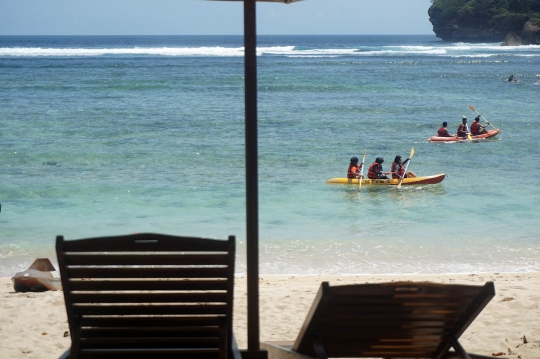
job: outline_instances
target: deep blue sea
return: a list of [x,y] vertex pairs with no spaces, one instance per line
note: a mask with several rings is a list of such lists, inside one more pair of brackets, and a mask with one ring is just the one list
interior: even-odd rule
[[[445,43],[433,36],[258,36],[260,253],[262,274],[439,273],[525,271],[540,270],[540,71],[540,46],[502,47],[497,44]],[[245,202],[243,41],[241,36],[0,36],[0,276],[11,276],[40,256],[55,260],[54,239],[61,234],[68,239],[147,232],[222,238],[232,234],[238,237],[238,273],[245,273]],[[334,185],[324,183],[331,177],[345,177],[349,159],[367,152],[367,164],[382,155],[387,170],[397,154],[407,157],[413,146],[416,151],[409,168],[419,175],[448,174],[441,184],[402,188]],[[453,133],[464,115],[473,120],[470,104],[502,131],[502,135],[477,143],[427,143],[445,120]],[[506,81],[511,73],[519,80],[515,84]]]

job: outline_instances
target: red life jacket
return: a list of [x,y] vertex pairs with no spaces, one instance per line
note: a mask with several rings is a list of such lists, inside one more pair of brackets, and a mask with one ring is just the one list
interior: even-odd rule
[[472,136],[473,135],[479,135],[480,127],[480,123],[478,122],[474,122],[471,126],[470,128]]
[[467,126],[464,124],[460,124],[458,127],[457,131],[457,135],[460,137],[466,137],[467,135]]
[[449,137],[448,131],[447,128],[443,127],[441,127],[438,131],[438,136],[441,137]]
[[377,179],[378,177],[377,172],[382,172],[382,165],[381,165],[376,162],[374,162],[374,163],[370,165],[368,172],[368,178],[371,179]]
[[[393,163],[391,168],[392,172],[392,178],[396,179],[400,179],[404,174],[405,173],[405,169],[403,165],[399,163]],[[396,172],[395,169],[396,164],[398,166],[398,170]]]
[[354,165],[350,164],[348,168],[347,178],[356,178],[356,177],[359,173],[360,166],[358,164]]

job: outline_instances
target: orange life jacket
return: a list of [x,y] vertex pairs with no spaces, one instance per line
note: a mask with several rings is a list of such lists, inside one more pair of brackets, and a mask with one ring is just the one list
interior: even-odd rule
[[447,128],[443,127],[441,127],[438,131],[438,136],[441,137],[449,137],[448,131]]
[[382,165],[381,165],[376,162],[374,162],[374,163],[370,165],[368,172],[368,178],[371,179],[377,179],[378,177],[378,176],[377,172],[382,172]]
[[471,124],[470,130],[472,135],[479,135],[480,133],[480,123],[478,122],[473,122],[475,123]]
[[357,164],[355,165],[350,164],[348,168],[347,178],[356,178],[356,177],[359,173],[360,167],[361,166]]
[[[405,169],[403,165],[399,163],[393,163],[391,168],[392,170],[392,178],[396,179],[400,179],[404,174],[405,173]],[[395,169],[396,164],[398,166],[398,170],[396,172]]]

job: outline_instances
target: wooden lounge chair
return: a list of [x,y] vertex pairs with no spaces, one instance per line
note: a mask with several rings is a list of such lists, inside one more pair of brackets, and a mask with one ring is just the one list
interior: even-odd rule
[[235,237],[231,236],[226,240],[218,240],[150,234],[136,234],[124,236],[96,238],[67,241],[60,235],[56,240],[56,248],[72,342],[71,347],[61,358],[147,358],[241,358],[232,333],[234,264],[235,260]]
[[[483,286],[451,285],[410,282],[333,286],[323,281],[301,330],[295,342],[272,342],[262,343],[262,348],[268,350],[270,359],[323,358],[459,358],[467,359],[488,357],[466,353],[457,340],[495,295],[493,282],[488,282]],[[448,352],[453,347],[456,352]]]

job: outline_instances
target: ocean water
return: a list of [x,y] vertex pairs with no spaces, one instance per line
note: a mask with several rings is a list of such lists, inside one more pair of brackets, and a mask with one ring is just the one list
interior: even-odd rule
[[[260,261],[262,274],[439,273],[540,270],[540,176],[538,135],[540,131],[540,46],[502,47],[496,44],[445,44],[433,36],[258,36]],[[241,36],[19,36],[0,36],[0,276],[10,276],[28,266],[35,257],[49,257],[55,261],[54,241],[57,234],[69,239],[144,232],[224,238],[234,233],[238,239],[238,274],[245,273],[245,199],[243,41]],[[448,174],[443,183],[409,188],[327,185],[326,179],[345,176],[350,157],[367,153],[367,164],[382,155],[387,170],[396,154],[406,157],[414,146],[415,154],[408,168],[418,175]],[[453,133],[465,114],[471,123],[476,114],[468,109],[469,103],[502,131],[502,136],[476,143],[427,143],[445,120]],[[516,84],[506,81],[511,73],[519,80]]]

